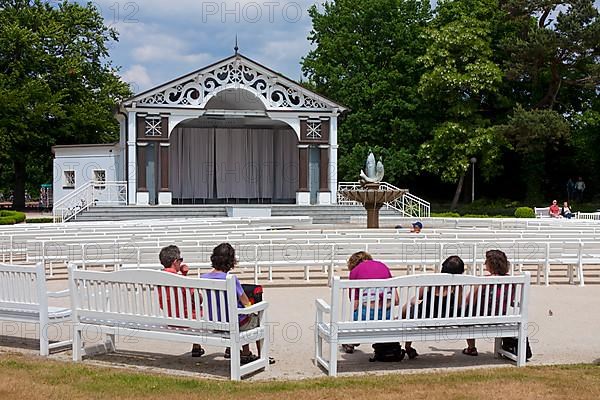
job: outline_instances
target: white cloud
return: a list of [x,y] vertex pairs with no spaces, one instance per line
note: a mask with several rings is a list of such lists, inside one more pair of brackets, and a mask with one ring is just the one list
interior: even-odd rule
[[138,93],[153,86],[153,83],[145,66],[137,64],[133,65],[121,74],[122,79],[126,82],[130,83],[134,92],[134,93]]
[[147,44],[135,48],[132,53],[133,57],[136,62],[149,62],[166,61],[174,63],[201,64],[208,62],[213,58],[209,53],[188,53],[185,48],[187,46],[181,46],[174,43],[170,45],[166,44]]

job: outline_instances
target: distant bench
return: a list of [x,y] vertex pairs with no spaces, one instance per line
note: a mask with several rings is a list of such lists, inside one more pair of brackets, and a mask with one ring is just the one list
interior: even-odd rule
[[[495,338],[494,355],[502,355],[517,362],[517,366],[524,366],[528,317],[528,296],[530,285],[530,274],[526,273],[518,276],[477,277],[466,275],[436,274],[407,276],[380,280],[345,280],[335,277],[332,284],[330,305],[321,299],[316,299],[315,352],[315,363],[324,367],[330,376],[336,376],[339,348],[341,344],[394,342],[405,341],[438,341],[443,338],[460,339]],[[439,300],[439,307],[430,307],[428,312],[417,313],[411,312],[411,298],[422,289],[426,293],[437,289],[441,291],[445,288],[463,294],[459,304],[459,296],[454,296],[453,307],[442,305],[442,296]],[[517,337],[519,350],[516,356],[501,349],[501,337]],[[379,309],[384,300],[387,304],[391,315],[370,316],[370,308]],[[354,301],[358,302],[358,310],[366,307],[366,316],[358,315],[359,320],[354,320]],[[363,301],[363,293],[371,293],[375,301]],[[329,347],[329,360],[324,357],[324,343]],[[402,308],[407,303],[406,315],[403,317]],[[480,288],[476,297],[473,293],[476,287]],[[428,310],[424,299],[423,310]]]
[[535,207],[534,209],[535,217],[538,218],[550,218],[550,216],[549,207]]

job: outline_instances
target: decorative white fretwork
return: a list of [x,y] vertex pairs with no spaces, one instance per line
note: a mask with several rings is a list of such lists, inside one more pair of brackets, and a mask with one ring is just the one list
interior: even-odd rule
[[205,70],[181,80],[173,86],[150,94],[144,97],[134,99],[140,104],[158,106],[176,106],[203,107],[213,94],[229,88],[248,90],[259,96],[268,109],[325,109],[329,106],[325,102],[301,87],[279,76],[270,74],[265,70],[258,68],[243,58],[233,58],[211,70]]
[[149,116],[145,118],[145,136],[162,136],[162,121],[160,116]]
[[321,129],[321,122],[319,121],[307,121],[307,133],[306,135],[308,139],[320,139],[322,138]]

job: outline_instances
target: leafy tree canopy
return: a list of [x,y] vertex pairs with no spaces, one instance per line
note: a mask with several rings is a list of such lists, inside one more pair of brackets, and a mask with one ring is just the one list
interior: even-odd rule
[[413,0],[340,0],[324,3],[322,11],[315,5],[308,11],[314,23],[308,39],[317,46],[303,59],[303,70],[316,89],[350,108],[351,112],[339,126],[340,159],[340,179],[355,180],[370,147],[379,150],[386,164],[386,180],[394,182],[418,170],[418,164],[415,157],[423,130],[417,117],[421,111],[419,96],[416,86],[423,69],[417,61],[418,56],[422,55],[425,48],[425,39],[422,34],[430,14],[429,3]]
[[0,0],[0,96],[3,100],[3,105],[0,109],[0,153],[13,165],[15,207],[20,208],[24,206],[24,186],[28,172],[43,164],[47,176],[51,163],[50,146],[57,144],[94,143],[115,140],[118,136],[118,125],[113,117],[114,106],[121,98],[130,95],[129,87],[118,78],[116,69],[108,60],[107,42],[117,40],[117,33],[104,25],[103,19],[90,2],[85,6],[65,1],[55,6],[39,0]]

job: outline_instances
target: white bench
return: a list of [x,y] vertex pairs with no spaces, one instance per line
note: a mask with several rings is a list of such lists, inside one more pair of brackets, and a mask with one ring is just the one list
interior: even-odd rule
[[[186,277],[166,272],[142,269],[111,272],[96,272],[77,269],[75,265],[69,265],[69,281],[73,312],[73,361],[81,361],[84,352],[84,333],[88,328],[107,335],[113,349],[115,344],[115,335],[190,343],[196,343],[231,348],[231,379],[238,380],[244,375],[268,367],[269,341],[266,310],[269,304],[264,301],[243,309],[226,305],[238,305],[235,282],[231,275],[225,280],[202,279]],[[261,358],[245,365],[240,364],[240,346],[260,341],[261,347]],[[240,332],[238,323],[240,315],[246,315],[257,312],[260,322],[257,328]],[[159,302],[159,295],[165,300],[162,309]],[[182,310],[195,310],[200,311],[187,313]]]
[[71,308],[49,306],[49,298],[69,297],[68,290],[57,292],[48,292],[47,288],[44,267],[39,263],[34,266],[0,264],[0,321],[13,321],[39,324],[40,355],[45,356],[49,355],[49,350],[69,345],[72,341],[62,341],[54,343],[49,343],[48,331],[51,324],[69,321],[71,317]]
[[[324,367],[331,376],[336,376],[338,350],[341,344],[411,341],[438,341],[442,338],[462,339],[495,338],[494,352],[496,356],[500,354],[517,362],[517,366],[524,366],[528,317],[527,310],[530,277],[529,272],[519,276],[476,277],[467,275],[435,274],[407,276],[381,280],[345,280],[335,277],[332,284],[330,305],[321,299],[316,299],[315,352],[315,363]],[[452,314],[449,307],[439,304],[437,312],[431,307],[428,315],[420,315],[411,311],[411,301],[421,288],[425,291],[442,290],[452,288],[462,296],[455,296]],[[501,337],[519,337],[519,354],[515,356],[501,349]],[[379,319],[377,313],[370,320],[370,308],[379,309],[380,298],[386,298],[390,311],[389,319],[384,311]],[[367,319],[354,320],[354,301],[359,301],[358,310],[365,306]],[[370,301],[364,301],[362,294],[367,291],[374,294],[375,304]],[[329,359],[324,358],[324,341],[329,345]],[[405,304],[407,308],[404,317],[402,310]],[[504,297],[513,301],[501,302]],[[425,299],[423,309],[427,309]],[[475,288],[479,288],[475,297]]]
[[535,207],[534,209],[535,217],[538,218],[550,218],[550,216],[549,207]]

